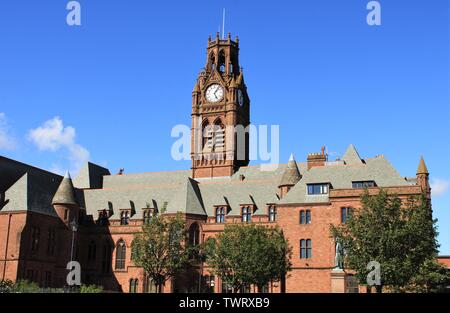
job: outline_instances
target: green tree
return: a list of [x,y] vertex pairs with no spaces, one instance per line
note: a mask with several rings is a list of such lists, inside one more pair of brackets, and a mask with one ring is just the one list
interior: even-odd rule
[[353,214],[348,220],[346,224],[331,227],[331,235],[342,243],[346,253],[346,266],[356,271],[356,275],[361,285],[365,285],[367,276],[370,271],[366,268],[369,261],[377,261],[381,266],[381,286],[376,287],[378,292],[382,292],[384,286],[393,291],[399,292],[412,285],[418,269],[422,269],[425,276],[425,270],[432,267],[424,265],[431,260],[436,259],[438,246],[436,239],[437,234],[435,225],[436,221],[432,219],[432,213],[429,200],[423,195],[419,197],[410,197],[405,203],[396,195],[390,195],[384,189],[375,195],[369,195],[367,189],[361,197],[362,208],[354,210]]
[[175,276],[188,262],[192,254],[191,248],[186,245],[186,237],[185,222],[179,212],[175,217],[170,217],[154,214],[151,219],[148,225],[144,225],[141,233],[136,235],[132,245],[132,250],[133,260],[136,265],[142,267],[146,273],[153,281],[159,293],[166,281]]
[[212,268],[213,273],[221,277],[222,281],[232,288],[234,292],[238,292],[242,288],[252,285],[256,285],[260,290],[271,281],[283,278],[291,268],[290,258],[291,256],[291,249],[280,228],[270,228],[262,226],[248,225],[231,225],[225,227],[225,231],[221,233],[215,238],[209,238],[205,244],[206,263]]
[[103,292],[103,288],[102,286],[92,285],[81,285],[79,293],[101,293]]

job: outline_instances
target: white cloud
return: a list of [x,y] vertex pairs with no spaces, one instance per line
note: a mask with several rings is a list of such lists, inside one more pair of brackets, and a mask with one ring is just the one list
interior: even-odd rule
[[437,179],[433,179],[431,183],[432,195],[435,196],[440,196],[446,193],[448,190],[450,186],[450,181],[442,179],[436,178]]
[[[63,121],[58,116],[47,121],[35,129],[31,129],[29,132],[28,137],[41,151],[56,151],[63,150],[68,153],[67,157],[70,164],[70,171],[76,173],[81,168],[83,164],[89,160],[90,154],[88,150],[75,142],[76,132],[75,128],[68,126],[64,127]],[[54,171],[60,174],[63,172],[61,166],[55,163],[53,166]]]
[[16,148],[16,142],[15,140],[10,133],[10,129],[7,120],[5,113],[0,112],[0,149],[11,150],[12,150]]

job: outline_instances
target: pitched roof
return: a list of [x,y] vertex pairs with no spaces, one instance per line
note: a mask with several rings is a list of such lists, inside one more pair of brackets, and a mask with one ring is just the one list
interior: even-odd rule
[[286,168],[281,179],[279,186],[290,186],[294,185],[301,179],[301,175],[298,168],[297,163],[292,153],[291,155]]
[[356,149],[353,145],[354,144],[350,144],[345,153],[343,157],[343,159],[345,162],[345,163],[350,165],[353,164],[361,164],[362,162],[362,161]]

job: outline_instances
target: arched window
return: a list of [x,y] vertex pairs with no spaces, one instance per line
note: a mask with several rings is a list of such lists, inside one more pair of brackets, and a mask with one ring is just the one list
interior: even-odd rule
[[157,289],[155,284],[152,279],[149,275],[146,275],[144,279],[143,286],[143,292],[146,293],[157,293]]
[[251,222],[252,213],[251,208],[252,207],[246,206],[242,208],[242,222],[249,223]]
[[225,54],[222,50],[219,55],[218,63],[219,69],[220,72],[223,73],[226,71],[226,61]]
[[200,232],[199,227],[197,223],[194,223],[190,226],[189,231],[189,245],[193,246],[197,246],[200,242],[199,241]]
[[224,223],[225,221],[225,216],[226,212],[225,211],[225,207],[217,207],[216,210],[216,223]]
[[126,252],[126,246],[124,241],[120,239],[116,246],[116,259],[115,268],[118,269],[123,269],[125,268]]
[[96,245],[94,241],[93,240],[89,242],[88,249],[88,261],[95,261],[96,257]]
[[120,216],[121,216],[120,220],[120,224],[123,225],[128,225],[129,223],[129,211],[122,211]]
[[211,53],[209,60],[209,65],[211,70],[214,70],[216,65],[214,53]]
[[130,279],[129,284],[129,292],[132,293],[137,293],[138,287],[138,279]]

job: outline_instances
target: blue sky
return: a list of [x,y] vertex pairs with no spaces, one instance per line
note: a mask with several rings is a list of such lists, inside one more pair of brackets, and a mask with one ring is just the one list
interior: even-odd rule
[[221,21],[222,8],[227,8],[226,31],[240,36],[241,62],[252,103],[251,119],[254,124],[280,125],[280,161],[286,161],[292,151],[299,161],[325,144],[333,158],[343,154],[348,144],[353,143],[364,158],[384,154],[403,176],[414,176],[421,154],[426,158],[435,192],[433,200],[434,212],[439,221],[441,253],[450,254],[449,132],[450,122],[449,4],[447,0],[419,1],[382,1],[382,26],[370,27],[366,22],[368,0],[333,1],[329,0],[278,1],[233,0],[159,1],[137,0],[130,1],[80,0],[82,26],[72,28],[66,24],[66,0],[30,2],[5,0],[0,3],[0,154],[51,170],[75,169],[85,158],[108,167],[113,173],[123,166],[127,172],[173,170],[190,168],[190,161],[176,161],[171,158],[171,129],[177,124],[190,124],[191,94],[197,74],[204,64],[207,37],[217,31]]

